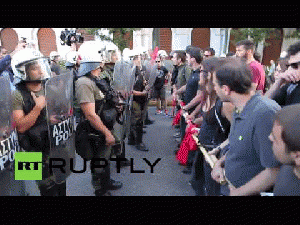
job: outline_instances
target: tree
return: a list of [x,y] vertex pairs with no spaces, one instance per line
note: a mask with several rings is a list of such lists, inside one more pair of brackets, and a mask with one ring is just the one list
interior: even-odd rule
[[269,44],[265,42],[265,40],[272,36],[276,38],[280,38],[281,35],[280,30],[279,28],[240,28],[236,30],[231,30],[231,33],[234,37],[234,44],[242,40],[249,39],[250,39],[255,43],[256,47],[257,47],[260,42],[263,41],[265,46],[266,46]]
[[[119,49],[120,50],[122,55],[123,55],[123,50],[128,47],[128,40],[132,39],[133,31],[141,30],[141,28],[105,28],[106,29],[109,31],[109,36],[102,34],[99,31],[104,28],[83,28],[81,28],[87,31],[90,34],[99,36],[101,40],[110,41],[114,43]],[[111,33],[113,36],[113,38],[110,37]]]

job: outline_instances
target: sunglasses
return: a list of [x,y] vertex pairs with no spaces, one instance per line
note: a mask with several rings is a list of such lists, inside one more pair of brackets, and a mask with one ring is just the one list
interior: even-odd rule
[[288,69],[291,65],[291,68],[296,69],[298,69],[300,62],[300,61],[298,62],[297,62],[285,65],[287,66]]
[[162,61],[156,61],[156,63],[160,63]]

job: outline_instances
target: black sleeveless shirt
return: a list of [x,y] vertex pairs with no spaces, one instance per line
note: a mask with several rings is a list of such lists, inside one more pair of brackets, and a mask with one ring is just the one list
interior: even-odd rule
[[230,123],[227,119],[226,117],[222,116],[221,111],[223,103],[218,98],[215,105],[210,111],[204,113],[203,117],[203,121],[198,138],[199,138],[200,143],[204,145],[212,145],[217,146],[227,139],[229,134],[230,128]]

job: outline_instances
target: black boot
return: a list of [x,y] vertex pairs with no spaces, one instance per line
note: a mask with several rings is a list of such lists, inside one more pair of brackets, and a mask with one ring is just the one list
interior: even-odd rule
[[140,126],[136,126],[136,144],[135,146],[137,150],[142,151],[149,151],[146,147],[144,143],[142,142],[143,134],[143,124],[138,125]]
[[134,133],[130,128],[130,132],[128,136],[128,145],[135,145],[135,140]]
[[154,121],[149,119],[148,110],[146,113],[145,125],[150,125],[154,123]]
[[98,189],[100,190],[95,190],[95,196],[112,196],[110,192],[106,190]]
[[93,174],[92,177],[93,181],[97,183],[97,188],[94,193],[95,193],[95,196],[111,196],[111,193],[108,191],[107,186],[106,174],[105,173],[101,173],[99,174]]
[[58,196],[57,191],[57,187],[55,183],[53,182],[52,181],[50,185],[40,185],[39,188],[41,197],[42,196]]
[[57,190],[57,196],[66,196],[66,181],[62,182],[64,183],[58,184],[55,185],[57,189],[56,192]]
[[105,184],[107,190],[115,190],[119,189],[123,186],[122,182],[118,181],[112,180],[110,174],[110,162],[104,169],[104,179],[106,183]]

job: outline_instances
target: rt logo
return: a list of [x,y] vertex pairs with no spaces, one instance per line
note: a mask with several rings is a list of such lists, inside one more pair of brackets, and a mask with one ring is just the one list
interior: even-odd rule
[[15,180],[42,180],[42,152],[16,152],[15,155]]

